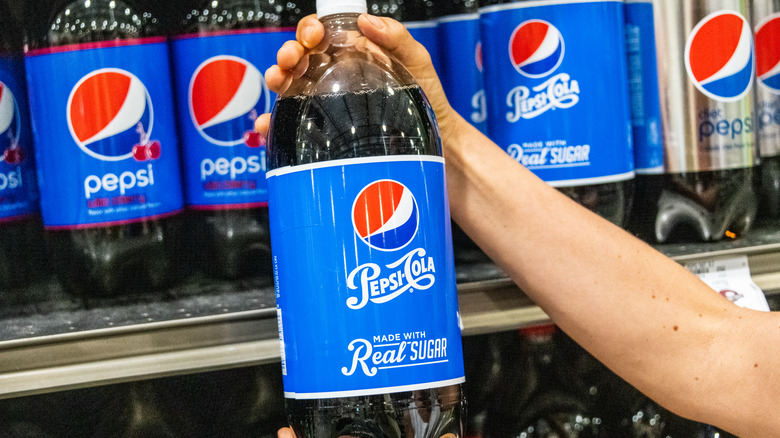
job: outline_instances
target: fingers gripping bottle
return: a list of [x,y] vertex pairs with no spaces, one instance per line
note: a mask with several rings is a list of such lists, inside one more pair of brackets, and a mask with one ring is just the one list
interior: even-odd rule
[[285,395],[289,421],[298,437],[439,437],[447,433],[462,436],[464,373],[444,166],[437,128],[430,105],[409,73],[373,44],[367,44],[357,25],[358,14],[367,10],[364,0],[318,1],[317,10],[326,30],[327,50],[310,56],[308,69],[276,102],[268,137],[269,211]]
[[631,205],[634,169],[626,60],[624,45],[624,14],[622,1],[571,1],[561,0],[519,1],[493,0],[480,9],[480,14],[486,85],[489,136],[515,160],[576,201],[614,223],[623,226]]
[[752,2],[754,10],[754,24],[756,60],[756,108],[757,140],[759,145],[761,158],[761,200],[760,207],[764,215],[774,218],[780,217],[780,0],[756,0]]
[[275,96],[264,83],[263,72],[276,62],[276,50],[286,41],[295,38],[295,24],[298,17],[290,17],[282,2],[235,0],[204,0],[187,11],[183,29],[172,43],[179,121],[182,143],[183,168],[187,206],[192,210],[193,230],[189,234],[198,250],[201,267],[214,276],[232,278],[270,271],[270,236],[268,228],[265,141],[254,132],[254,121],[259,114],[270,112]]
[[55,268],[68,289],[85,294],[116,294],[128,291],[147,291],[170,284],[175,278],[175,267],[182,264],[176,249],[180,228],[177,215],[183,207],[179,168],[178,144],[171,91],[168,44],[157,18],[148,9],[144,3],[118,0],[61,1],[28,3],[29,19],[40,17],[29,26],[26,62],[39,169],[42,211],[48,244]]
[[632,225],[641,237],[660,242],[687,240],[709,241],[740,236],[748,230],[756,216],[757,200],[753,185],[754,167],[758,162],[753,85],[755,67],[754,46],[750,22],[752,2],[725,0],[714,2],[699,0],[671,1],[653,0],[664,149],[664,172],[660,175],[644,175],[637,185],[637,210]]

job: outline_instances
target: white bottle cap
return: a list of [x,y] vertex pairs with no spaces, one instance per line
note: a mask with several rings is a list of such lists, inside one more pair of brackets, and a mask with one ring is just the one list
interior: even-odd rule
[[366,0],[317,0],[316,5],[318,18],[324,17],[328,15],[351,13],[357,13],[359,14],[367,12]]

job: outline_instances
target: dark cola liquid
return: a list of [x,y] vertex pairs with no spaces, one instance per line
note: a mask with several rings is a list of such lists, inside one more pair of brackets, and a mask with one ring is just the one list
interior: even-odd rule
[[631,228],[638,236],[647,241],[663,243],[670,242],[712,241],[724,239],[734,239],[741,236],[749,229],[756,217],[757,198],[753,188],[755,172],[753,168],[699,172],[693,172],[685,174],[643,175],[636,179],[638,197],[632,213]]
[[279,98],[273,116],[275,122],[269,136],[268,163],[269,170],[277,168],[330,160],[387,155],[441,155],[441,148],[430,119],[419,115],[432,112],[417,85],[392,89],[367,90],[362,92],[338,93],[315,96],[296,96]]
[[774,156],[772,157],[762,157],[760,167],[758,171],[760,175],[758,185],[760,198],[759,207],[759,213],[761,217],[775,219],[780,218],[780,157]]
[[[273,114],[274,122],[269,134],[268,164],[270,169],[338,159],[391,155],[441,155],[441,148],[432,117],[423,117],[432,112],[419,87],[415,85],[402,87],[312,96],[283,97],[278,100]],[[372,396],[310,400],[286,399],[286,407],[290,423],[298,437],[413,437],[422,436],[439,437],[447,433],[461,436],[463,394],[460,384],[447,387]]]
[[[188,264],[181,259],[181,242],[182,224],[181,215],[114,226],[56,231],[46,230],[46,243],[52,266],[67,290],[86,296],[105,296],[136,292],[146,292],[169,285],[182,276],[180,269]],[[145,3],[116,0],[92,0],[84,1],[30,2],[26,3],[27,29],[27,43],[30,49],[39,49],[66,45],[139,38],[164,35],[164,25]]]

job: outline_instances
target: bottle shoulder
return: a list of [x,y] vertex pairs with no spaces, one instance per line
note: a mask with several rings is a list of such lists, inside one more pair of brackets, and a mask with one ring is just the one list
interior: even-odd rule
[[301,77],[294,79],[284,96],[303,95],[317,95],[348,92],[365,92],[369,90],[402,88],[415,85],[416,81],[403,66],[387,55],[361,35],[356,35],[354,43],[341,45],[335,44],[330,45],[326,51],[310,56],[308,69]]
[[28,43],[31,48],[39,48],[122,39],[132,39],[160,35],[164,33],[162,25],[156,15],[135,4],[119,0],[81,0],[54,3],[52,8],[47,11],[28,11],[28,15],[35,13],[45,18],[28,27]]
[[181,33],[204,33],[229,30],[239,30],[260,28],[291,27],[296,26],[298,20],[311,11],[310,4],[303,0],[292,0],[284,2],[272,0],[208,0],[199,2],[196,6],[185,10],[179,26]]

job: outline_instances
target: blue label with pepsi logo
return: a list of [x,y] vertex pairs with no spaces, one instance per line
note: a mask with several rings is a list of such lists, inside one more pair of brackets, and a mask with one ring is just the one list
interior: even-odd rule
[[624,38],[624,14],[622,1],[568,1],[532,1],[486,7],[480,10],[481,16],[483,48],[488,108],[488,130],[492,139],[518,161],[553,186],[573,186],[616,182],[632,178],[634,173]]
[[442,18],[439,23],[441,64],[442,68],[439,72],[440,78],[449,102],[456,111],[465,119],[485,134],[487,130],[487,109],[483,77],[482,48],[479,24],[479,14],[462,14]]
[[172,44],[176,77],[176,94],[178,106],[182,110],[179,114],[180,131],[182,136],[186,199],[188,206],[198,209],[248,208],[267,205],[268,194],[266,178],[265,139],[254,132],[254,122],[258,115],[269,112],[276,97],[265,84],[263,72],[276,63],[276,50],[286,41],[295,38],[294,29],[270,30],[256,30],[178,37]]
[[633,135],[636,174],[662,174],[664,169],[660,101],[656,55],[653,7],[651,0],[625,0],[626,28],[626,46],[627,52]]
[[415,390],[463,383],[464,376],[454,267],[443,158],[428,156],[384,156],[330,161],[277,169],[268,173],[269,191],[269,210],[285,391],[287,398],[307,399],[345,397]]
[[0,55],[0,147],[2,151],[0,158],[0,222],[11,221],[28,217],[39,212],[39,199],[32,137],[30,129],[29,111],[24,76],[24,59],[20,56]]
[[160,217],[178,212],[183,206],[179,167],[179,155],[171,90],[168,46],[165,38],[150,38],[141,40],[117,41],[58,47],[29,53],[26,60],[32,115],[34,119],[41,194],[41,207],[45,227],[57,229],[82,228],[115,225]]

